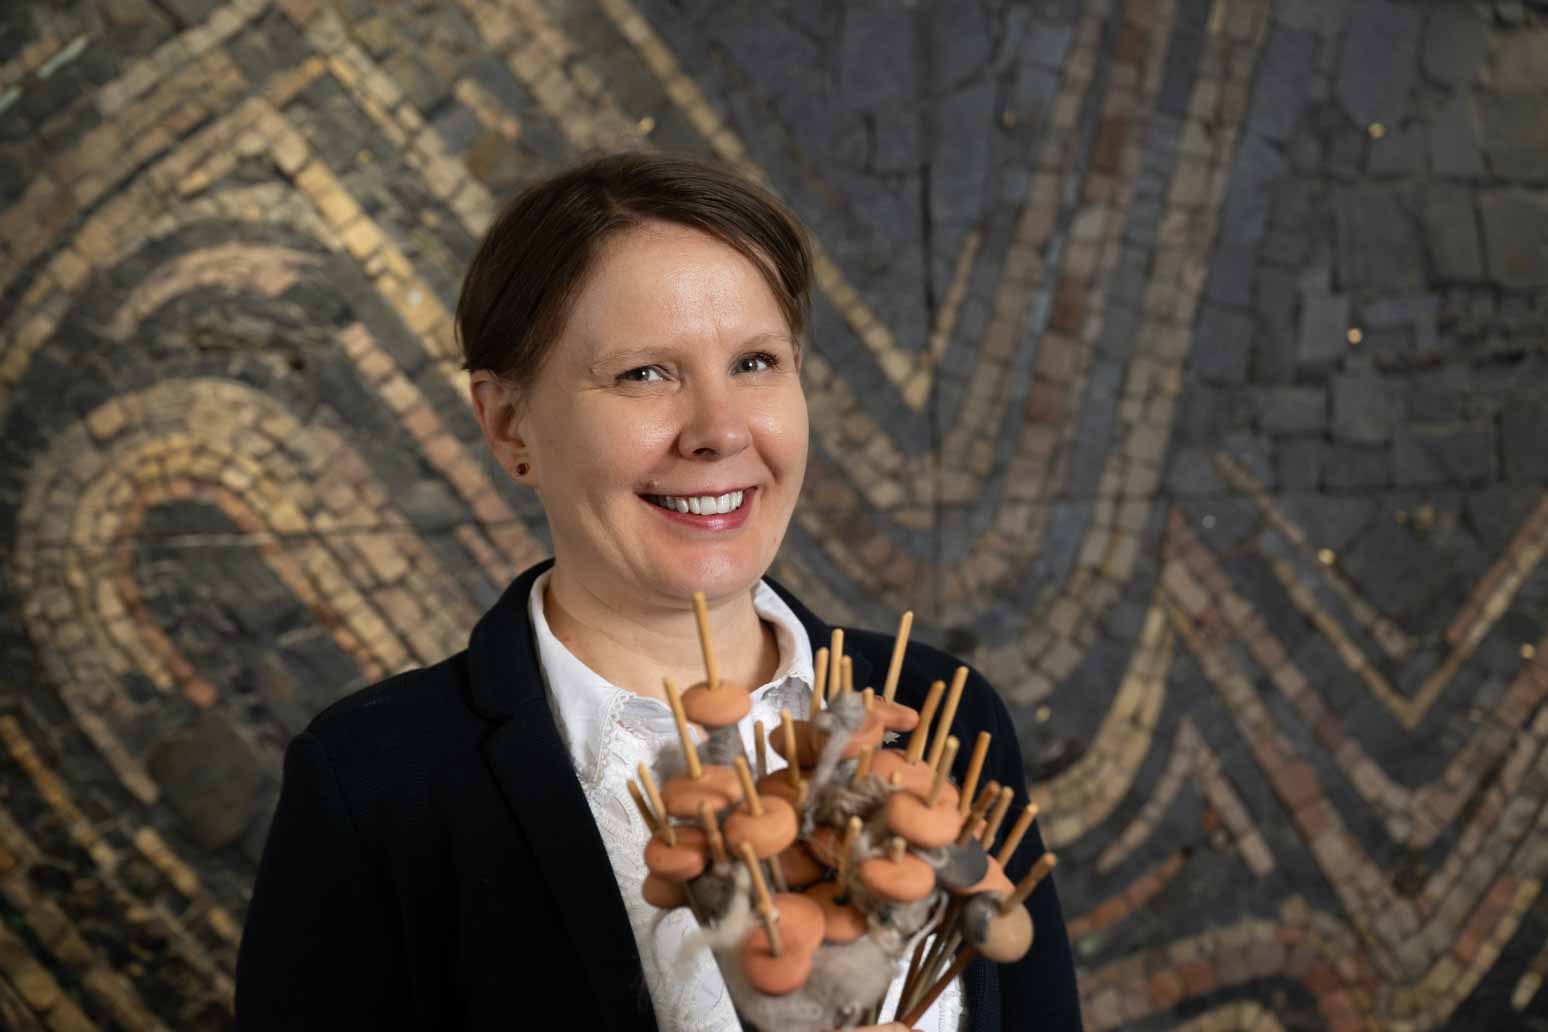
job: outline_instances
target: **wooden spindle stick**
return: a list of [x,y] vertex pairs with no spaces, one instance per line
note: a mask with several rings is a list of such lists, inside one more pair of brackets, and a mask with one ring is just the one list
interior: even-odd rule
[[853,682],[853,658],[846,654],[843,658],[841,666],[841,689],[843,694],[847,694],[852,693],[854,689]]
[[772,903],[761,865],[751,842],[743,841],[738,848],[738,854],[748,869],[752,882],[759,909],[772,909]]
[[1022,905],[1039,884],[1053,869],[1057,864],[1057,857],[1052,852],[1045,852],[1036,863],[1033,868],[1016,887],[1013,893],[1005,900],[1000,909],[1002,913],[1008,912],[1012,907]]
[[780,713],[787,757],[787,767],[789,780],[792,787],[799,790],[802,784],[802,780],[799,769],[799,760],[796,735],[792,714],[788,708],[782,708]]
[[932,769],[936,766],[955,717],[968,674],[968,668],[960,665],[954,673],[936,729],[928,761]]
[[758,793],[746,760],[742,755],[733,758],[733,764],[743,787],[749,813],[755,817],[762,817],[765,811]]
[[979,837],[977,826],[998,797],[1000,787],[998,782],[991,780],[983,788],[968,815],[964,820],[957,842],[958,845],[965,845],[970,838]]
[[990,813],[984,835],[981,839],[986,849],[992,846],[1011,804],[1014,793],[1010,786],[1006,786],[1000,790],[999,797]]
[[834,628],[832,631],[829,650],[829,661],[830,665],[827,688],[828,701],[835,697],[842,685],[842,670],[844,635],[843,628]]
[[913,611],[906,611],[902,615],[889,664],[882,695],[883,701],[893,702],[901,670],[902,664],[913,620]]
[[906,846],[905,840],[900,836],[893,836],[889,845],[889,851],[888,856],[892,863],[897,864],[901,864],[905,854]]
[[970,946],[962,950],[947,970],[934,982],[930,988],[908,1013],[897,1019],[907,1028],[912,1028],[941,994],[949,983],[959,975],[976,954],[976,949]]
[[1026,832],[1040,811],[1037,803],[1029,803],[1013,826],[996,857],[997,861],[1003,866],[1007,864],[1019,846]]
[[704,592],[694,592],[693,601],[698,631],[706,672],[706,682],[711,691],[719,688],[719,674],[711,643],[706,600]]
[[862,827],[862,819],[857,815],[851,817],[847,823],[844,837],[842,841],[838,858],[837,873],[837,881],[841,886],[853,861],[853,852],[857,845]]
[[821,709],[825,696],[825,690],[829,667],[828,658],[828,650],[825,646],[818,649],[814,655],[813,676],[813,700],[811,709],[813,713]]
[[944,919],[935,931],[935,939],[925,935],[920,938],[910,960],[899,999],[900,1008],[905,1005],[923,969],[927,946],[932,947],[940,941],[940,937],[944,932]]
[[782,954],[782,947],[777,929],[778,913],[773,904],[763,874],[762,868],[751,843],[743,841],[739,853],[751,876],[758,903],[758,910],[770,942],[770,952],[777,957]]
[[872,688],[868,687],[861,693],[866,713],[871,712],[874,706],[875,698],[875,694]]
[[659,823],[643,796],[639,786],[631,779],[627,784],[628,789],[636,807],[640,813],[649,830],[653,833],[658,829]]
[[656,784],[645,764],[642,762],[637,765],[637,771],[640,781],[643,785],[653,809],[659,816],[659,830],[669,846],[676,846],[677,838]]
[[874,748],[869,747],[861,751],[851,783],[852,786],[858,785],[871,771],[875,752]]
[[702,776],[702,769],[696,746],[691,733],[679,693],[671,680],[664,677],[663,681],[666,694],[673,713],[691,778],[698,781]]
[[956,928],[956,923],[967,897],[958,896],[952,898],[934,928],[934,936],[929,941],[929,949],[922,959],[918,959],[908,973],[900,997],[900,1008],[911,1002],[911,996],[917,993],[926,974],[939,968],[940,960],[950,949],[954,949],[960,938],[960,930]]
[[921,709],[919,722],[910,738],[906,757],[909,763],[919,762],[922,758],[928,741],[931,722],[938,707],[945,689],[945,682],[937,680],[932,684]]
[[764,722],[760,720],[754,722],[755,753],[757,774],[760,781],[766,776],[768,771],[767,748]]
[[927,800],[927,805],[932,808],[937,804],[947,779],[948,773],[957,753],[959,746],[958,740],[954,735],[947,739],[940,761],[935,770],[935,776]]
[[965,818],[971,809],[973,799],[992,737],[988,731],[978,733],[960,793],[959,814]]
[[698,806],[698,811],[714,861],[718,864],[727,864],[729,857],[725,848],[725,843],[714,814],[708,802],[701,799]]

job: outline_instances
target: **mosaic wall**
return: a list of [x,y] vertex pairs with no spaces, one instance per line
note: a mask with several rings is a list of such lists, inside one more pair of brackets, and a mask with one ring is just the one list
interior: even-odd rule
[[884,627],[911,606],[920,636],[971,658],[994,677],[1016,714],[1060,874],[1091,1029],[1548,1028],[1548,563],[1548,4],[1369,0],[913,0],[749,2],[714,0],[65,0],[0,5],[0,671],[0,1027],[198,1029],[229,1026],[235,949],[287,739],[333,697],[454,651],[509,578],[547,550],[540,510],[486,458],[457,367],[449,311],[471,246],[503,197],[584,154],[643,146],[719,156],[773,186],[814,226],[820,291],[806,382],[815,424],[809,485],[776,573],[828,617]]

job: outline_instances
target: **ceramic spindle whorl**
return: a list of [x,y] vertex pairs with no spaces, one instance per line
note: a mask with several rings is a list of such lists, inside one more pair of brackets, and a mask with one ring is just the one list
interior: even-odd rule
[[[957,740],[953,737],[948,740],[941,764],[937,769],[928,795],[923,798],[905,788],[895,792],[888,801],[887,813],[889,828],[913,845],[922,848],[939,848],[953,843],[960,831],[961,819],[954,802],[943,796],[946,772],[957,750]],[[901,784],[903,773],[895,770],[893,776],[895,784]]]
[[835,882],[821,882],[805,890],[805,895],[821,907],[824,918],[823,941],[838,944],[853,942],[868,930],[868,921],[865,915],[849,902],[845,888]]
[[687,905],[688,901],[686,889],[682,882],[651,872],[644,880],[642,886],[642,894],[647,903],[661,909],[672,909]]
[[971,898],[964,908],[961,922],[965,937],[982,955],[997,963],[1013,963],[1025,955],[1033,940],[1033,923],[1027,910],[1021,904],[1005,909],[990,895]]
[[735,762],[737,774],[741,778],[746,798],[743,806],[726,818],[724,825],[724,835],[731,848],[739,852],[744,844],[750,844],[759,860],[766,859],[785,850],[794,842],[799,832],[799,821],[791,804],[778,797],[760,798],[744,758],[736,757]]
[[690,819],[697,816],[700,802],[707,802],[717,811],[742,800],[743,790],[735,772],[725,767],[701,764],[689,726],[685,706],[671,680],[664,680],[664,688],[675,720],[689,773],[668,780],[661,793],[667,810],[671,816]]
[[713,729],[735,725],[750,712],[751,696],[739,687],[721,681],[709,634],[707,606],[703,592],[695,592],[693,598],[696,620],[706,671],[706,680],[689,688],[682,696],[682,704],[688,719],[706,728]]
[[910,903],[922,899],[933,891],[935,884],[934,870],[922,860],[906,851],[906,845],[902,837],[895,837],[887,855],[869,859],[860,864],[859,875],[861,883],[873,894],[891,902]]
[[770,897],[760,864],[750,844],[744,843],[739,852],[751,876],[762,926],[754,929],[743,943],[741,960],[748,983],[765,995],[785,995],[801,988],[810,974],[813,956],[821,940],[823,921],[821,907],[797,894],[782,894],[775,900]]
[[661,832],[653,835],[646,846],[644,856],[647,867],[652,873],[680,881],[696,878],[703,872],[706,862],[707,839],[704,831],[698,828],[684,826],[675,829],[675,843],[668,844]]

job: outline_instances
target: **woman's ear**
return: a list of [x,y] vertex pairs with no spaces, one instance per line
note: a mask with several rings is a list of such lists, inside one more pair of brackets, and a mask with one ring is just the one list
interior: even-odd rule
[[519,393],[515,387],[501,380],[490,370],[478,370],[471,374],[469,387],[470,395],[489,449],[502,468],[514,479],[527,486],[535,486],[536,477],[528,443],[519,432],[521,410]]

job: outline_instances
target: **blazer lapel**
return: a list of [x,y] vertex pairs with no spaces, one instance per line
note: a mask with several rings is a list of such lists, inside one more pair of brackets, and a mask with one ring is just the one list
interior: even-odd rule
[[527,600],[534,578],[551,564],[551,559],[532,568],[517,578],[475,627],[468,646],[473,707],[499,725],[484,743],[485,758],[539,865],[549,891],[559,902],[565,928],[582,960],[595,1003],[608,1029],[655,1029],[652,1005],[641,987],[642,969],[633,933],[607,854],[547,701],[527,609]]

